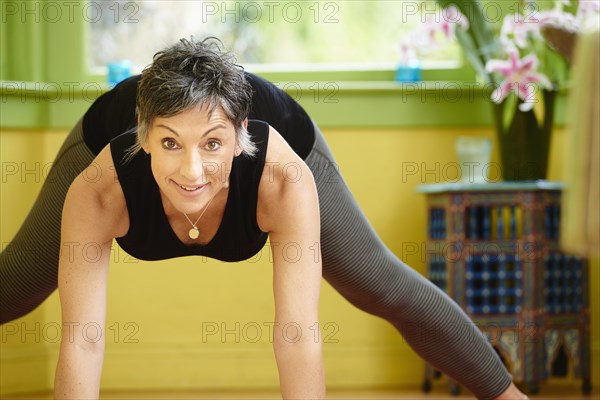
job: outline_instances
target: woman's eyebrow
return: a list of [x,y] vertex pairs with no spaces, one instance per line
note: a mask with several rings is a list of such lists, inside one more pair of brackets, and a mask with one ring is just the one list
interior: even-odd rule
[[[207,135],[211,132],[217,129],[224,128],[227,126],[220,124],[213,127],[212,127],[203,133],[202,136],[203,137]],[[155,126],[157,127],[161,127],[166,129],[170,131],[179,138],[179,134],[173,129],[163,124],[159,124]]]
[[159,124],[155,126],[157,127],[161,127],[166,129],[170,131],[175,135],[179,137],[179,134],[173,129],[163,124]]
[[226,128],[226,126],[222,124],[219,124],[207,130],[202,136],[203,137],[207,135],[211,132],[218,129],[222,128]]

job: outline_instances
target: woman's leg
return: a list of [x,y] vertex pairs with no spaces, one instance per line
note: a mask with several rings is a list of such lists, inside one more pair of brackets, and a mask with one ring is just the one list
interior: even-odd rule
[[22,316],[33,310],[47,298],[57,287],[58,260],[60,247],[60,232],[62,209],[67,190],[74,178],[93,161],[94,155],[83,141],[82,123],[81,119],[71,131],[61,148],[46,179],[35,203],[16,235],[0,255],[0,280],[2,287],[0,291],[0,325]]
[[460,308],[443,292],[396,257],[381,241],[362,213],[337,170],[331,153],[317,128],[315,145],[306,162],[314,174],[318,190],[321,213],[321,245],[324,277],[333,287],[358,308],[386,319],[396,327],[415,351],[431,364],[468,388],[479,398],[488,399],[497,397],[509,387],[512,379],[492,347]]

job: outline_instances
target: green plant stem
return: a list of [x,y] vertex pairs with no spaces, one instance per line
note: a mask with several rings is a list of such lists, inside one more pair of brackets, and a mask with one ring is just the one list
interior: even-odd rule
[[485,64],[492,58],[496,51],[498,45],[489,23],[485,18],[480,0],[436,0],[438,4],[444,8],[454,5],[470,23],[465,35],[462,30],[457,30],[457,39],[465,52],[468,59],[476,71],[485,81],[485,83],[491,83],[496,87],[496,82],[492,75],[485,71]]

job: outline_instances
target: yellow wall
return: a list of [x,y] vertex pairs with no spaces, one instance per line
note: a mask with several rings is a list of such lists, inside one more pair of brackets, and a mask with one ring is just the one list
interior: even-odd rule
[[[273,318],[270,257],[266,248],[251,262],[225,264],[196,257],[150,263],[134,260],[115,246],[110,271],[105,365],[102,380],[102,388],[208,388],[277,387],[277,375],[267,325]],[[455,161],[454,140],[464,134],[494,137],[490,129],[463,129],[342,130],[329,128],[325,133],[347,182],[367,216],[390,249],[419,271],[424,272],[424,253],[413,253],[426,239],[424,195],[415,193],[415,187],[422,183],[443,182],[454,177],[445,165]],[[387,386],[413,386],[421,384],[424,364],[387,323],[355,309],[324,283],[321,305],[321,323],[326,341],[324,347],[327,381],[330,387]],[[56,292],[34,313],[1,327],[0,381],[1,393],[51,388],[59,345],[56,328],[61,320]],[[4,131],[0,135],[2,182],[0,205],[1,224],[0,237],[4,247],[13,237],[33,202],[49,165],[67,132],[59,131]],[[600,306],[598,260],[592,266],[591,286],[593,325],[593,375],[597,386],[600,367],[600,332],[597,314]],[[559,130],[555,133],[549,179],[561,179],[561,148],[565,133]],[[209,333],[208,328],[228,329],[226,336]],[[34,171],[22,176],[23,169]]]

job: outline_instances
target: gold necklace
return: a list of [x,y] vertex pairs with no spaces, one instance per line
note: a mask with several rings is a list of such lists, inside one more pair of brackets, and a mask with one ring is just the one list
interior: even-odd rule
[[190,223],[192,227],[188,232],[188,236],[192,239],[197,239],[199,236],[200,232],[198,228],[197,229],[197,224],[202,217],[205,212],[208,208],[212,201],[216,196],[216,193],[210,200],[198,218],[193,224],[191,220],[190,220],[186,213],[183,213],[186,218]]

